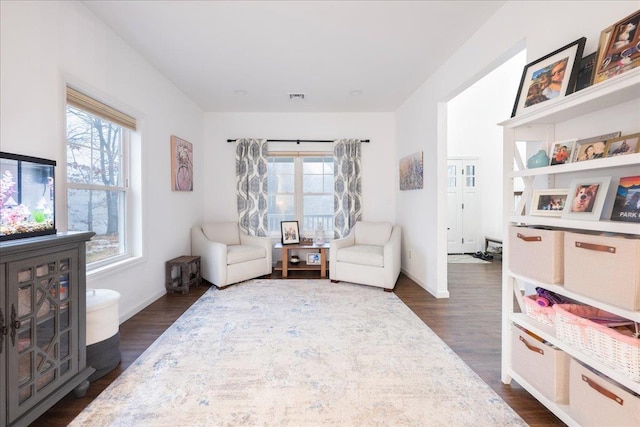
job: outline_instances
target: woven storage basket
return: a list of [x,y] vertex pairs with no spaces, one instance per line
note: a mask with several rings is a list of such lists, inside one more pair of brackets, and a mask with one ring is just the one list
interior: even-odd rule
[[608,318],[625,320],[612,314],[594,307],[574,304],[557,304],[553,306],[556,313],[556,319],[555,323],[557,336],[559,339],[591,356],[615,370],[630,376],[635,381],[640,381],[640,339],[624,335],[611,328],[598,324],[588,319],[593,318]]
[[525,309],[526,315],[540,322],[550,326],[554,326],[555,324],[556,313],[553,307],[551,306],[544,307],[537,304],[535,295],[529,295],[524,297]]

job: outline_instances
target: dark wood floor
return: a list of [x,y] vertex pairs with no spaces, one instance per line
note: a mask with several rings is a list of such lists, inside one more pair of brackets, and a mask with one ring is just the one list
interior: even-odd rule
[[[509,385],[503,384],[500,379],[501,313],[501,297],[500,293],[501,262],[495,261],[489,264],[449,264],[448,276],[450,299],[436,299],[408,277],[401,274],[394,292],[489,385],[531,426],[565,426],[562,422],[514,382]],[[76,399],[71,393],[35,421],[31,426],[65,426],[120,374],[193,303],[207,290],[206,286],[190,289],[188,294],[167,294],[120,326],[122,362],[115,370],[91,384],[85,397]],[[300,278],[313,277],[314,272],[293,272],[291,277]],[[272,278],[280,278],[280,272],[274,272]]]

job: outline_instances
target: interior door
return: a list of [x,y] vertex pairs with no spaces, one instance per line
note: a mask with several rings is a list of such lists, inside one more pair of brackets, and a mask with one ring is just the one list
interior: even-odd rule
[[477,159],[448,159],[447,199],[448,221],[447,245],[449,254],[466,253],[473,253],[480,248],[478,241],[479,229],[479,217],[477,183],[478,185],[477,174]]

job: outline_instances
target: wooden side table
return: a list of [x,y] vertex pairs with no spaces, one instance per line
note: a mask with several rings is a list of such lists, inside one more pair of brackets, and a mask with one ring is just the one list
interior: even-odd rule
[[[282,243],[276,243],[274,247],[276,249],[281,249],[282,253],[282,262],[278,262],[276,265],[275,270],[282,270],[282,278],[287,278],[289,270],[316,270],[320,272],[320,278],[327,278],[327,251],[330,247],[330,243],[325,243],[321,245],[312,244],[308,245],[297,244],[291,245],[282,245]],[[313,250],[320,253],[320,265],[309,265],[302,259],[298,265],[294,265],[289,262],[289,250]]]
[[[200,256],[181,256],[165,262],[165,286],[167,291],[172,293],[178,291],[184,294],[188,292],[191,285],[199,286],[202,283],[200,265]],[[179,273],[176,278],[172,277],[172,271],[175,266],[179,269]]]

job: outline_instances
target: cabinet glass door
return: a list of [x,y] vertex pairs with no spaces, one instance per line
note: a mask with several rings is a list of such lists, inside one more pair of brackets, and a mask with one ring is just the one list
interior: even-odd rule
[[77,278],[72,276],[77,273],[77,251],[72,250],[42,257],[8,264],[8,274],[10,317],[9,338],[7,344],[9,366],[18,368],[9,370],[8,394],[9,404],[9,423],[40,401],[42,396],[54,390],[76,372],[78,368],[77,354],[78,350],[78,333],[71,328],[77,316],[73,316],[74,304],[71,300],[72,293],[77,292]]

